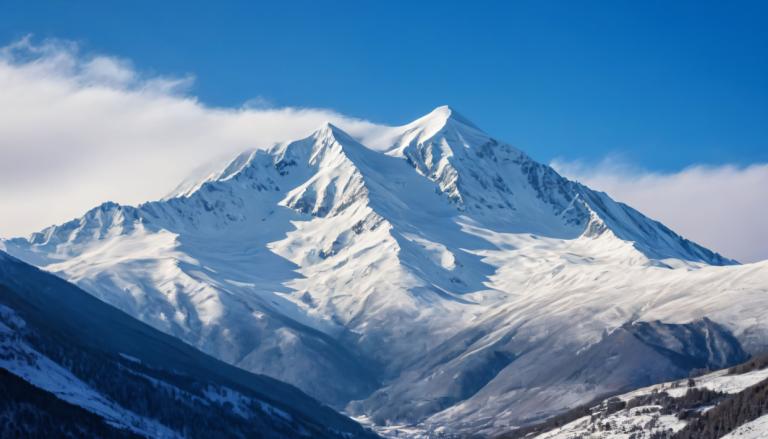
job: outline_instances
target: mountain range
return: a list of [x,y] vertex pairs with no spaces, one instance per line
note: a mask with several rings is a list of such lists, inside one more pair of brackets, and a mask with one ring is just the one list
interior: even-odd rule
[[223,167],[185,182],[163,199],[131,207],[107,202],[71,221],[0,243],[9,254],[68,280],[104,302],[231,365],[292,384],[313,397],[382,431],[406,430],[420,434],[493,434],[533,423],[604,395],[687,376],[691,370],[724,368],[768,347],[768,261],[744,265],[685,239],[662,224],[602,193],[565,178],[511,145],[490,136],[450,107],[441,107],[408,124],[355,137],[328,123],[305,138],[241,153]]

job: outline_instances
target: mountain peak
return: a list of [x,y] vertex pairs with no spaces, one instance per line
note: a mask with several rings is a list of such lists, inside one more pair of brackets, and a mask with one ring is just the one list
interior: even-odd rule
[[333,124],[329,121],[325,121],[327,122],[322,123],[318,129],[314,131],[317,132],[324,132],[328,131],[341,130],[337,126]]
[[330,122],[324,122],[318,129],[314,131],[310,137],[318,139],[325,138],[332,138],[337,141],[344,142],[348,143],[350,141],[354,143],[359,143],[355,139],[343,130]]
[[422,133],[422,138],[426,133],[426,137],[430,137],[449,127],[464,129],[468,128],[474,131],[483,132],[475,124],[448,105],[443,105],[437,107],[428,114],[417,119],[405,126],[412,129],[416,129]]
[[448,105],[441,105],[432,110],[432,111],[425,116],[430,117],[437,117],[442,118],[446,120],[454,113],[454,109]]
[[486,142],[490,137],[472,122],[447,104],[437,107],[427,114],[405,125],[393,128],[386,134],[375,139],[366,139],[368,143],[372,143],[375,149],[383,149],[398,150],[412,143],[423,143],[447,133],[453,137],[457,136],[466,140],[471,139],[481,144]]
[[458,112],[452,107],[448,105],[443,105],[437,107],[429,113],[416,121],[415,122],[422,121],[420,120],[441,123],[444,125],[451,123],[456,123],[480,130],[475,124]]

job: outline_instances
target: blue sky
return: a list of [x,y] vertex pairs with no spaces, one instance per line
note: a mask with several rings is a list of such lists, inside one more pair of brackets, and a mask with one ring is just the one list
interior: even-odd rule
[[238,106],[252,98],[278,106],[321,107],[383,123],[403,123],[447,102],[489,132],[520,147],[538,159],[597,160],[613,155],[648,170],[667,172],[695,164],[749,164],[768,160],[768,2],[570,1],[490,2],[330,2],[308,1],[253,2],[179,2],[15,1],[0,2],[0,42],[8,43],[27,34],[76,41],[84,52],[105,53],[131,60],[138,69],[165,75],[195,75],[192,93],[209,106]]

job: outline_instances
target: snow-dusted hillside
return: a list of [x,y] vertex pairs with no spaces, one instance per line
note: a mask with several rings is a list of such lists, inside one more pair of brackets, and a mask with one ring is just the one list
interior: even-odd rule
[[624,204],[567,179],[513,147],[490,136],[446,106],[413,122],[357,139],[328,124],[307,138],[245,153],[201,180],[187,182],[165,199],[134,207],[105,203],[77,219],[27,237],[3,241],[8,252],[74,282],[97,297],[231,364],[287,381],[326,402],[378,425],[416,425],[416,429],[492,432],[537,420],[609,392],[684,376],[694,367],[722,367],[768,345],[768,262],[740,265],[689,241]]
[[214,359],[94,298],[73,285],[0,252],[0,386],[3,390],[0,406],[0,437],[136,437],[159,438],[261,437],[270,438],[323,437],[332,438],[371,437],[375,435],[291,386],[266,377],[250,374]]
[[[522,432],[516,435],[512,432],[502,437],[512,438],[545,439],[668,439],[715,436],[729,439],[740,438],[768,438],[768,423],[764,415],[743,424],[729,432],[727,423],[714,420],[725,416],[715,413],[716,406],[721,409],[740,396],[742,401],[736,405],[768,406],[768,401],[763,396],[755,397],[745,396],[750,390],[768,384],[768,367],[743,373],[731,373],[727,370],[722,370],[689,380],[685,379],[646,387],[607,399],[584,410],[585,415],[556,428],[550,426],[547,431],[539,434]],[[718,425],[708,433],[682,431],[686,426],[697,421],[706,425],[705,413],[712,418],[710,425]],[[729,421],[734,424],[739,423],[729,414]],[[736,409],[742,413],[748,410],[742,408]]]
[[722,438],[724,439],[763,439],[768,437],[768,415],[763,416],[742,426]]

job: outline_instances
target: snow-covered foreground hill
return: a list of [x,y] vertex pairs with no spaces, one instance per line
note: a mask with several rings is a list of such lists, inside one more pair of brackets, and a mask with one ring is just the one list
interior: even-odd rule
[[612,397],[588,407],[578,410],[583,415],[573,414],[574,419],[559,426],[545,425],[538,427],[545,432],[511,432],[499,438],[558,439],[704,439],[715,438],[736,439],[768,438],[768,356],[764,356],[761,363],[762,367],[743,371],[725,369],[698,377],[663,383],[643,388],[624,394]]
[[0,437],[74,437],[227,438],[250,437],[279,438],[314,437],[337,438],[371,438],[376,436],[346,417],[319,403],[294,387],[268,377],[251,374],[216,360],[96,299],[71,284],[0,252],[0,418]]
[[233,365],[292,383],[311,395],[376,425],[412,425],[423,431],[462,431],[491,433],[538,420],[604,394],[685,376],[695,367],[720,368],[738,361],[768,345],[768,262],[740,265],[689,241],[628,206],[563,177],[514,148],[490,136],[446,106],[413,122],[356,140],[331,124],[322,127],[309,137],[241,154],[225,167],[182,186],[165,199],[134,207],[105,203],[70,222],[3,243],[9,253],[66,278],[106,302]]

